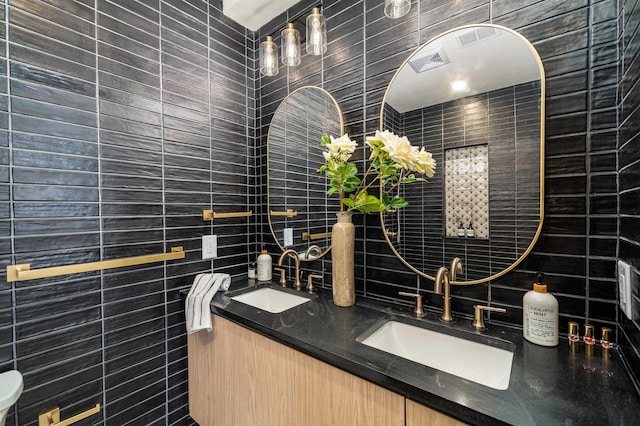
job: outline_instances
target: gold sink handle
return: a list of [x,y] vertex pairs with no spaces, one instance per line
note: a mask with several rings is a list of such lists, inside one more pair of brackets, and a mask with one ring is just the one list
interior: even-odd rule
[[423,308],[423,302],[422,297],[423,296],[418,293],[399,292],[398,294],[401,296],[413,297],[416,298],[416,303],[415,308],[413,311],[416,317],[424,317],[425,315]]
[[477,331],[483,331],[487,329],[484,323],[484,315],[483,311],[489,311],[502,313],[506,313],[506,309],[502,308],[493,307],[480,305],[474,305],[474,317],[472,323],[472,327]]

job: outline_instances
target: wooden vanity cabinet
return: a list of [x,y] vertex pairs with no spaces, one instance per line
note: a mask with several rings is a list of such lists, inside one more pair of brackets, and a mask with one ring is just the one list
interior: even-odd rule
[[465,426],[465,423],[440,412],[406,398],[406,426],[423,426],[427,425],[432,426]]
[[200,332],[188,336],[189,406],[191,417],[201,426],[293,424],[293,411],[294,403],[291,386],[293,375],[291,366],[293,361],[291,350],[283,345],[241,327],[223,318],[215,316],[213,320],[213,329],[212,333]]
[[[214,316],[212,333],[200,332],[188,336],[189,394],[190,415],[201,426],[285,426],[290,425],[321,426],[405,426],[405,397],[392,392],[258,334],[219,316]],[[406,399],[407,426],[428,424],[451,426],[462,424],[447,416]],[[456,423],[430,423],[431,419],[441,421],[451,420]]]

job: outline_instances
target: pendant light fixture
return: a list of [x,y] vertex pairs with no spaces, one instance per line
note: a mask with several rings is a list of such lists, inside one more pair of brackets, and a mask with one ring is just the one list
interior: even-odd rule
[[320,13],[320,8],[317,7],[312,9],[311,14],[306,19],[306,52],[312,55],[321,55],[325,53],[327,49],[327,33],[325,20],[324,16]]
[[395,19],[405,16],[409,11],[411,7],[411,0],[385,0],[384,12],[386,16],[390,18]]
[[294,28],[294,23],[288,23],[286,28],[281,33],[282,44],[281,49],[282,61],[285,65],[292,66],[300,65],[301,60],[301,47],[300,34],[298,30]]
[[267,36],[265,41],[261,43],[260,50],[260,72],[264,75],[269,76],[273,76],[277,75],[279,71],[278,56],[278,52],[277,45],[273,41],[271,36]]
[[[327,32],[325,18],[320,11],[320,7],[314,7],[306,20],[306,50],[309,55],[321,55],[327,52]],[[301,62],[301,40],[300,33],[295,27],[294,23],[288,23],[286,27],[281,33],[281,57],[282,63],[288,66],[298,66]],[[279,71],[278,62],[278,48],[271,36],[267,36],[265,40],[260,46],[260,71],[262,75],[269,76],[273,76],[277,75]],[[302,19],[302,15],[294,20],[299,28],[303,24]]]

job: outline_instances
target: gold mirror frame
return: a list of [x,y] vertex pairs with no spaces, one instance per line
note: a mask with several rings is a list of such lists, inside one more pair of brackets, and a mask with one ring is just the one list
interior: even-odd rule
[[[494,280],[506,274],[520,264],[532,250],[540,235],[542,228],[544,216],[544,176],[545,154],[545,75],[543,65],[538,53],[530,42],[522,35],[506,27],[492,24],[478,24],[461,26],[444,32],[432,38],[417,48],[402,64],[395,73],[386,90],[382,101],[380,115],[380,131],[384,130],[384,109],[389,91],[400,72],[418,52],[434,41],[451,33],[462,30],[480,27],[493,28],[507,32],[519,38],[530,51],[537,62],[540,76],[540,180],[539,185],[540,189],[539,200],[540,209],[538,226],[531,242],[527,248],[511,265],[499,272],[485,278],[468,281],[452,281],[451,284],[458,285],[471,285],[483,283]],[[380,213],[380,221],[384,237],[392,251],[403,264],[418,275],[435,282],[435,277],[419,270],[404,259],[394,246],[386,229],[384,213]],[[438,164],[438,168],[442,168],[442,164]],[[441,265],[448,268],[449,265]],[[380,189],[382,195],[382,185]]]
[[[270,153],[269,146],[271,135],[271,131],[273,123],[273,118],[275,118],[280,110],[286,105],[287,100],[299,92],[310,89],[320,91],[332,101],[336,108],[339,120],[340,134],[331,136],[340,137],[344,132],[344,120],[342,111],[337,101],[329,92],[322,88],[315,86],[303,86],[291,92],[283,99],[274,113],[269,128],[267,136],[267,148],[266,152],[267,164],[267,215],[269,227],[274,240],[283,253],[286,249],[281,243],[276,235],[272,221],[272,208],[271,201],[270,180],[271,176],[270,169]],[[331,244],[325,249],[321,249],[322,253],[309,259],[299,256],[301,261],[312,261],[324,257],[331,249]],[[276,216],[288,216],[283,212],[277,212]],[[320,148],[321,139],[317,139],[317,146]],[[313,236],[311,236],[309,246],[313,245]],[[322,164],[319,163],[317,166],[318,169]],[[330,228],[327,232],[330,233]]]

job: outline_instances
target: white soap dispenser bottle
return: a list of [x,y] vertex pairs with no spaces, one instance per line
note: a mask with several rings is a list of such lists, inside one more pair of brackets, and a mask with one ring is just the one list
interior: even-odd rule
[[257,281],[270,281],[272,278],[272,257],[268,254],[267,250],[262,250],[260,254],[257,259]]
[[546,284],[543,284],[543,275],[538,273],[537,281],[533,286],[533,290],[527,292],[523,298],[523,335],[525,339],[533,343],[544,346],[558,346],[559,327],[558,304],[557,300],[552,294],[548,293]]

